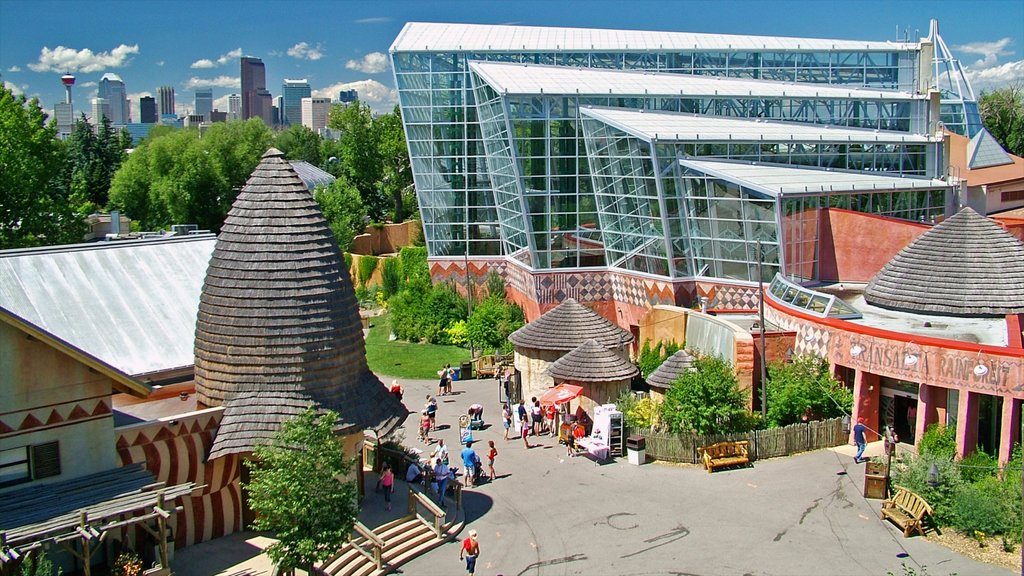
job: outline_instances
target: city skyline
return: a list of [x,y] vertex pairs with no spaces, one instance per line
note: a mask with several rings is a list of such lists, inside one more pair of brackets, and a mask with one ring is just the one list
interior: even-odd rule
[[[928,19],[937,17],[944,37],[965,64],[976,91],[1001,86],[1024,77],[1024,4],[1008,0],[987,2],[985,10],[967,10],[969,2],[772,2],[653,1],[627,5],[610,2],[587,2],[588,10],[579,10],[580,2],[525,2],[483,5],[471,2],[437,2],[427,4],[399,1],[380,4],[308,2],[270,18],[261,16],[276,6],[270,2],[219,2],[216,17],[192,19],[187,29],[168,25],[168,15],[197,4],[191,1],[132,3],[117,0],[92,3],[93,10],[75,10],[76,2],[0,1],[0,74],[6,87],[39,98],[48,114],[65,95],[59,78],[68,70],[78,78],[73,92],[76,115],[90,109],[102,75],[113,72],[124,80],[133,119],[138,117],[139,97],[157,95],[157,87],[168,84],[176,90],[178,114],[190,113],[196,88],[213,88],[213,107],[226,112],[228,95],[240,92],[240,57],[260,57],[266,65],[266,86],[275,97],[286,78],[308,78],[313,96],[337,99],[340,90],[354,89],[375,111],[390,111],[397,99],[386,52],[406,21],[424,21],[636,29],[709,33],[769,35],[870,40],[918,39],[927,33]],[[324,11],[314,30],[306,28],[309,12]],[[857,14],[875,13],[873,18],[858,18]]]

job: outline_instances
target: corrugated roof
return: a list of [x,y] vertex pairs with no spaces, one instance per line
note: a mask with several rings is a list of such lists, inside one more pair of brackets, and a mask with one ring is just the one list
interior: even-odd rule
[[685,371],[693,369],[692,364],[694,359],[692,355],[685,350],[679,350],[665,361],[646,378],[647,383],[652,387],[660,389],[666,389],[671,388],[676,379]]
[[977,169],[1008,164],[1012,164],[1013,160],[1010,156],[986,129],[982,128],[969,142],[967,151],[968,165],[970,169]]
[[156,240],[108,242],[0,252],[0,306],[45,331],[130,376],[136,376],[191,366],[193,362],[193,341],[197,308],[205,270],[216,242],[213,234]]
[[734,142],[765,142],[898,143],[924,144],[935,140],[928,136],[892,131],[756,119],[732,118],[681,113],[601,107],[587,107],[579,109],[583,116],[594,118],[645,140],[673,141]]
[[861,192],[887,190],[949,189],[952,184],[936,179],[907,176],[903,177],[871,172],[835,170],[822,168],[762,163],[746,161],[693,159],[689,158],[678,161],[682,165],[714,177],[723,179],[772,196],[810,193],[819,194],[824,193]]
[[778,51],[823,51],[827,50],[896,52],[920,49],[917,42],[870,41],[676,32],[498,25],[415,22],[407,22],[389,49],[392,52],[466,51],[483,52],[573,51],[606,51],[629,52],[678,50],[715,51],[738,51],[755,50]]
[[283,421],[312,406],[339,412],[338,426],[347,433],[369,428],[385,435],[406,416],[407,410],[368,369],[358,308],[352,284],[337,244],[313,196],[280,151],[272,149],[265,154],[236,199],[220,232],[201,294],[195,337],[195,376],[198,401],[209,406],[225,405],[225,412],[210,452],[210,459],[233,453],[251,452],[256,445],[268,441]]
[[633,364],[625,360],[617,353],[602,345],[596,340],[591,338],[550,365],[547,371],[554,379],[559,380],[577,382],[612,382],[630,379],[638,373],[638,368]]
[[328,186],[336,180],[335,176],[305,161],[289,161],[289,163],[306,185],[307,189],[312,191],[319,185]]
[[470,67],[498,92],[512,94],[559,94],[645,96],[651,95],[741,97],[755,96],[759,98],[783,97],[905,101],[927,99],[905,92],[890,92],[829,85],[726,78],[717,76],[651,72],[647,71],[587,68],[499,62],[471,61]]
[[987,218],[967,207],[921,235],[893,257],[878,273],[865,288],[864,297],[868,304],[901,311],[954,316],[1000,316],[1024,312],[1024,244]]
[[594,338],[607,348],[619,348],[634,340],[631,333],[617,326],[592,310],[580,304],[574,299],[568,298],[554,308],[509,335],[509,340],[519,347],[560,351],[568,351],[577,348],[588,339]]

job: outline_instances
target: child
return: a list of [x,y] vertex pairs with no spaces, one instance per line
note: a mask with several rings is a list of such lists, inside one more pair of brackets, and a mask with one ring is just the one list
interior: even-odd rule
[[507,441],[509,438],[509,431],[511,427],[512,423],[512,414],[511,409],[507,403],[503,407],[503,413],[504,439]]
[[436,398],[428,395],[427,397],[428,401],[426,405],[427,414],[428,414],[430,422],[430,427],[431,431],[436,430],[436,414],[438,406],[437,403]]
[[529,433],[530,429],[530,422],[526,419],[522,419],[520,423],[520,431],[521,437],[524,441],[524,445],[527,449],[531,448],[528,438]]
[[381,480],[381,484],[383,488],[387,511],[391,511],[391,496],[394,491],[394,476],[389,464],[385,464],[382,471]]
[[431,421],[426,409],[421,411],[420,432],[420,438],[422,442],[429,444],[430,440],[429,438],[429,434],[431,427]]
[[496,476],[494,466],[494,462],[498,451],[497,451],[493,440],[488,442],[489,448],[487,454],[489,472],[489,476],[490,480],[494,480]]

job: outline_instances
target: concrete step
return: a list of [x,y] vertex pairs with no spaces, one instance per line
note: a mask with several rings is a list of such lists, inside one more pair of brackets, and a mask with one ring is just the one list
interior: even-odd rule
[[[331,576],[380,576],[394,572],[401,565],[455,538],[464,526],[462,522],[450,526],[447,531],[448,537],[441,539],[437,538],[432,528],[416,518],[407,516],[381,526],[375,532],[385,543],[383,558],[384,565],[381,570],[377,570],[373,563],[358,551],[349,543],[333,558],[324,567],[324,572]],[[361,545],[366,539],[358,538],[352,541]]]
[[373,576],[382,576],[395,571],[399,566],[456,538],[462,527],[462,522],[450,527],[447,538],[439,539],[430,531],[414,540],[410,540],[404,550],[397,549],[389,550],[385,558],[386,563],[382,570],[374,573]]

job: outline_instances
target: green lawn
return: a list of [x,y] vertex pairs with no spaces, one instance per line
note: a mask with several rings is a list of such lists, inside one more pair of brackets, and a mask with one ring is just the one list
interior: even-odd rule
[[400,378],[423,379],[437,379],[436,373],[444,364],[449,363],[454,367],[458,367],[460,363],[470,359],[470,350],[459,347],[407,342],[398,340],[389,341],[390,323],[388,314],[370,319],[371,327],[366,342],[367,361],[371,370],[377,374]]

